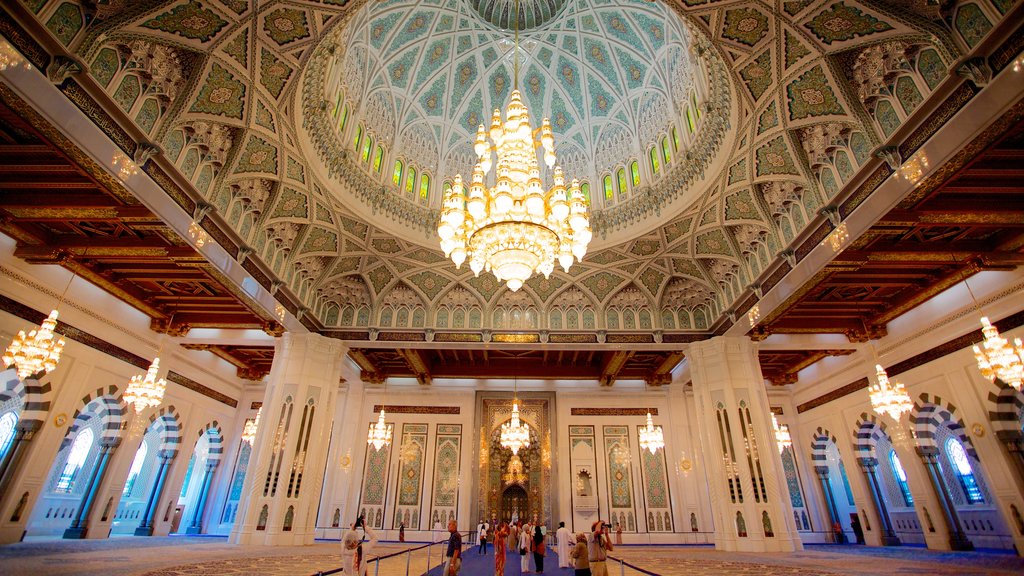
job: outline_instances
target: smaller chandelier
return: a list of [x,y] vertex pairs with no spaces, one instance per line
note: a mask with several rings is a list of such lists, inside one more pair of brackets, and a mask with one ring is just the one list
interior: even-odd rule
[[887,414],[894,420],[899,420],[903,414],[909,412],[912,407],[912,401],[903,384],[898,382],[891,382],[881,365],[876,365],[877,383],[869,385],[869,396],[874,411],[880,415]]
[[662,428],[660,426],[656,427],[653,425],[652,416],[648,411],[646,419],[646,427],[639,430],[639,443],[642,450],[649,450],[652,455],[660,449],[664,447],[664,437]]
[[263,407],[260,407],[254,420],[246,420],[241,437],[242,442],[244,442],[252,446],[255,440],[258,430]]
[[507,485],[517,484],[520,485],[525,484],[527,477],[524,471],[524,466],[520,458],[514,453],[509,461],[507,471],[502,475],[503,482]]
[[1024,347],[1020,338],[1015,339],[1013,347],[1009,345],[1007,339],[1001,337],[996,327],[992,325],[987,317],[982,317],[981,321],[985,338],[982,344],[983,348],[976,345],[973,348],[978,366],[982,375],[991,381],[998,379],[1020,391],[1024,382]]
[[206,231],[199,225],[197,221],[193,220],[188,229],[189,236],[194,242],[197,248],[202,248],[205,244],[208,238]]
[[163,399],[166,388],[166,381],[162,378],[158,380],[156,376],[159,369],[159,356],[152,361],[145,375],[136,375],[132,377],[123,395],[124,402],[134,405],[134,409],[137,415],[147,408],[159,406]]
[[501,426],[500,439],[500,445],[505,448],[510,449],[515,457],[521,449],[528,448],[530,444],[529,431],[529,427],[525,422],[521,422],[519,410],[517,401],[514,401],[513,406],[511,420]]
[[391,443],[392,433],[385,421],[385,411],[382,405],[379,415],[378,421],[369,431],[367,442],[371,445],[378,451],[383,447]]
[[792,440],[788,425],[780,425],[774,413],[772,415],[772,423],[778,448],[780,454],[784,452],[786,448],[790,447],[792,444]]
[[16,366],[19,379],[24,380],[29,377],[37,374],[41,377],[56,368],[66,341],[62,338],[54,341],[54,330],[57,323],[58,312],[55,308],[42,323],[38,329],[30,331],[27,337],[24,331],[20,331],[6,350],[2,358],[6,367]]

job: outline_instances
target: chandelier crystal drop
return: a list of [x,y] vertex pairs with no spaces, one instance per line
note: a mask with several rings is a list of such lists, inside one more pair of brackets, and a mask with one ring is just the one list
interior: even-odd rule
[[778,449],[780,454],[784,452],[786,448],[792,446],[792,440],[788,425],[780,425],[774,413],[772,415],[772,424],[776,439]]
[[255,419],[246,421],[244,425],[241,437],[242,442],[244,442],[252,446],[255,440],[259,427],[260,420],[262,412],[262,407],[260,407],[256,415]]
[[385,420],[385,411],[382,405],[377,423],[370,429],[368,436],[368,444],[372,445],[377,452],[383,447],[390,444],[392,437],[392,432],[388,427]]
[[992,325],[987,317],[982,317],[981,321],[983,328],[984,340],[981,347],[976,344],[973,348],[979,369],[983,376],[991,381],[998,379],[1020,391],[1024,382],[1024,347],[1020,338],[1016,338],[1011,346],[1005,338],[1001,337],[996,327]]
[[530,443],[529,432],[529,427],[525,422],[521,422],[517,399],[513,404],[511,420],[501,426],[500,439],[499,443],[503,447],[512,451],[513,455],[517,457],[519,450],[529,447]]
[[913,405],[910,397],[902,383],[890,381],[883,367],[876,364],[876,372],[877,382],[869,385],[869,395],[872,406],[875,412],[881,415],[887,414],[894,420],[900,420],[903,414],[908,413]]
[[664,447],[664,437],[662,428],[660,426],[656,427],[653,424],[652,415],[649,410],[646,417],[646,427],[639,430],[639,443],[641,450],[649,450],[652,455],[660,449]]
[[65,344],[64,338],[54,339],[54,330],[57,323],[58,312],[55,308],[42,323],[39,328],[31,331],[26,335],[24,331],[20,331],[6,350],[2,358],[6,367],[16,366],[19,379],[24,380],[30,376],[37,375],[41,376],[55,369],[60,360],[62,350]]
[[133,406],[137,415],[147,408],[160,406],[166,391],[166,379],[156,379],[159,368],[159,357],[155,357],[145,375],[136,375],[132,377],[123,395],[124,402]]

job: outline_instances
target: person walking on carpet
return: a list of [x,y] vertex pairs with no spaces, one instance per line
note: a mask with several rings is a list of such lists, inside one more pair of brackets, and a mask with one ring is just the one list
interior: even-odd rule
[[458,576],[461,568],[462,538],[457,528],[457,524],[455,520],[449,520],[448,529],[450,534],[446,552],[446,558],[442,572],[443,576]]
[[504,576],[504,570],[507,551],[506,545],[506,541],[509,535],[509,529],[507,523],[502,522],[495,532],[494,537],[495,567],[495,576]]
[[545,538],[540,525],[537,525],[534,529],[534,535],[532,541],[532,547],[536,571],[539,575],[544,572],[544,558],[546,554],[546,545]]
[[566,568],[571,567],[569,553],[573,538],[569,531],[565,526],[565,522],[560,522],[558,530],[556,531],[557,547],[557,551],[560,568]]

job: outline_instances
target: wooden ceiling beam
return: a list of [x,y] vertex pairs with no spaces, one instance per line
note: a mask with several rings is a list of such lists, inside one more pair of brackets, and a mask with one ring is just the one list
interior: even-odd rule
[[615,350],[617,351],[605,352],[601,367],[599,381],[602,386],[612,386],[616,378],[628,361],[635,353],[635,351]]
[[674,351],[666,354],[662,360],[643,378],[648,386],[657,386],[666,385],[671,383],[671,371],[684,359],[685,355],[682,351]]
[[432,380],[429,365],[420,350],[416,349],[400,349],[399,352],[415,376],[420,385],[428,386],[432,384]]

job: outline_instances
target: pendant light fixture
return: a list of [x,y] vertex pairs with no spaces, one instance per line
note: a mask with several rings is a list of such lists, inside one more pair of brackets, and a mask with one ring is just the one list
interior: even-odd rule
[[641,450],[648,450],[652,455],[656,454],[657,450],[664,448],[664,438],[663,431],[661,426],[654,426],[651,412],[649,409],[646,416],[646,426],[639,431],[639,442]]
[[387,381],[385,378],[384,383],[384,392],[383,399],[377,422],[371,428],[368,434],[367,442],[371,445],[378,451],[390,444],[392,437],[392,431],[387,427],[385,409],[386,405]]
[[260,420],[262,412],[262,405],[258,410],[255,419],[246,421],[244,425],[242,435],[241,437],[242,441],[252,446],[255,440],[259,427]]
[[517,455],[521,449],[528,448],[530,444],[529,431],[529,427],[526,423],[521,421],[518,404],[517,385],[517,375],[514,375],[514,395],[512,412],[510,421],[501,426],[500,437],[499,443],[503,447],[512,451],[513,455]]
[[778,450],[781,455],[786,449],[792,445],[792,440],[788,425],[779,424],[775,414],[772,412],[772,424],[776,439]]

